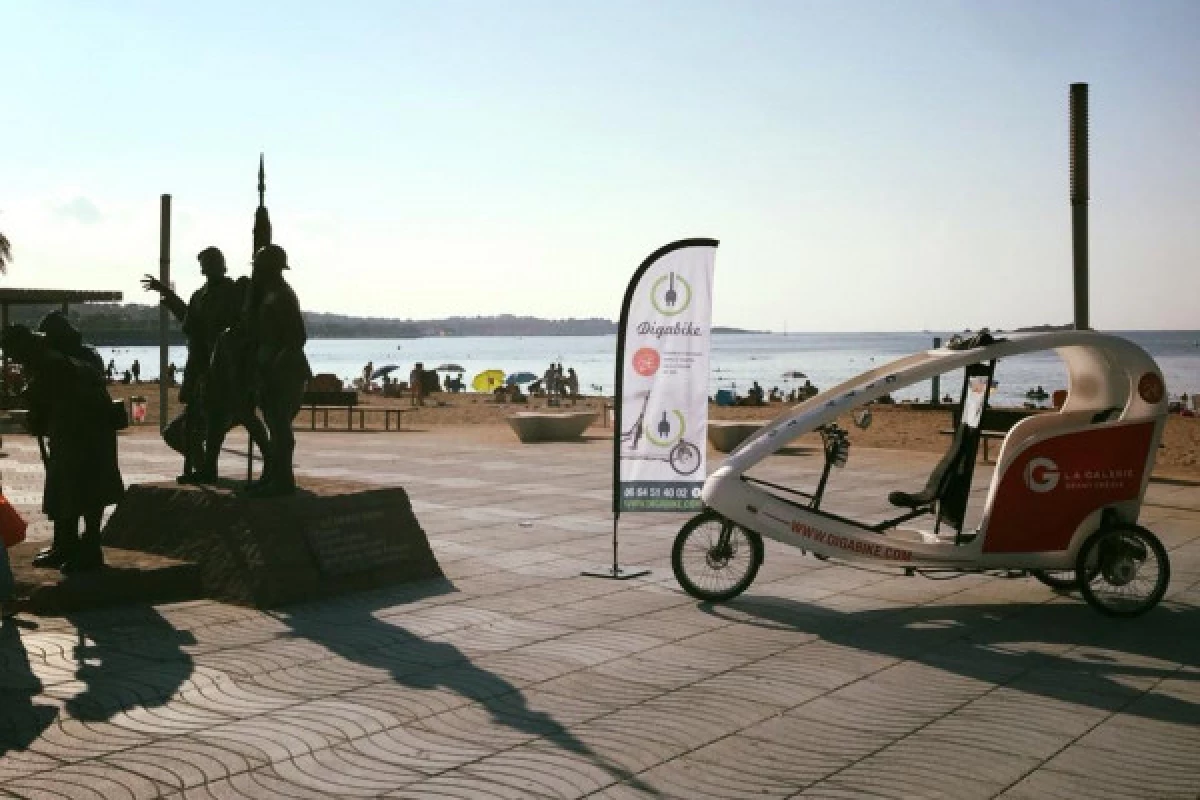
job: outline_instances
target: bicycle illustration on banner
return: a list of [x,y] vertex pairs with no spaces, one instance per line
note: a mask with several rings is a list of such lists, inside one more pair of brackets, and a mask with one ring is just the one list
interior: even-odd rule
[[[699,447],[684,437],[686,430],[686,421],[682,412],[675,409],[663,411],[659,420],[647,423],[645,419],[651,394],[647,391],[639,414],[628,430],[621,432],[621,443],[630,445],[620,453],[621,460],[644,460],[665,461],[679,476],[687,476],[696,472],[702,461]],[[639,452],[643,438],[658,451]]]

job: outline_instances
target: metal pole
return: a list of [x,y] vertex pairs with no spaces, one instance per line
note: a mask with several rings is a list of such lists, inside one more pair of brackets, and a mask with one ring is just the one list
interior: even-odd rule
[[1073,282],[1074,296],[1074,324],[1076,329],[1089,329],[1089,312],[1088,261],[1089,251],[1088,228],[1089,174],[1088,131],[1088,84],[1084,83],[1070,84],[1069,101],[1070,188],[1070,200],[1072,215]]
[[[160,431],[164,431],[169,418],[167,372],[169,359],[168,338],[169,312],[166,304],[160,304],[159,323],[159,403]],[[164,286],[170,287],[170,242],[171,196],[164,193],[161,197],[160,218],[160,272],[159,279]]]
[[[940,375],[934,375],[931,380],[932,390],[932,395],[931,404],[936,405],[940,404]],[[933,337],[933,349],[937,349],[941,347],[942,342],[941,337]]]

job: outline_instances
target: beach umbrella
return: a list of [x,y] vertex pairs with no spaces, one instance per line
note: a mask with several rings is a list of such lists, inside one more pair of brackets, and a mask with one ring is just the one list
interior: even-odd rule
[[807,379],[807,375],[803,372],[796,370],[783,373],[782,377],[786,379]]
[[371,379],[374,380],[385,376],[400,368],[398,365],[387,365],[382,367],[381,367],[374,370],[371,375]]
[[482,371],[474,377],[471,385],[474,390],[480,392],[491,392],[496,388],[504,384],[505,375],[504,371],[496,369]]
[[443,364],[436,367],[434,371],[441,371],[463,373],[466,371],[463,367],[457,364]]
[[509,375],[506,380],[506,385],[516,385],[528,383],[537,380],[538,376],[533,373],[527,372],[520,372]]

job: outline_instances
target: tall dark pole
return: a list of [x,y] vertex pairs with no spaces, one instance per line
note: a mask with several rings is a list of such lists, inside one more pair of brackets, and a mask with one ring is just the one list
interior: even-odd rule
[[[267,209],[265,205],[265,161],[264,154],[260,153],[260,162],[258,172],[258,185],[259,203],[255,213],[255,218],[253,230],[252,255],[260,248],[272,243],[272,229]],[[253,455],[254,445],[247,429],[247,483],[253,482]]]
[[[159,361],[159,403],[160,431],[165,430],[168,419],[168,378],[169,348],[168,336],[169,314],[166,304],[160,304],[159,323],[160,356]],[[171,198],[170,194],[163,194],[161,198],[160,215],[160,272],[159,279],[164,286],[170,287],[170,246]]]
[[1088,227],[1089,173],[1088,135],[1088,84],[1084,83],[1070,84],[1069,103],[1070,151],[1070,200],[1072,215],[1073,280],[1074,294],[1074,325],[1076,329],[1089,329],[1089,315],[1088,258],[1089,252]]

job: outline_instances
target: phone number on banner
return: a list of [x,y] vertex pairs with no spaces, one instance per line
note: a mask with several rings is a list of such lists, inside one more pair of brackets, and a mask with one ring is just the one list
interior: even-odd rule
[[634,481],[621,483],[621,510],[643,510],[680,511],[697,510],[703,507],[701,496],[702,482],[694,481],[679,482],[665,481]]

